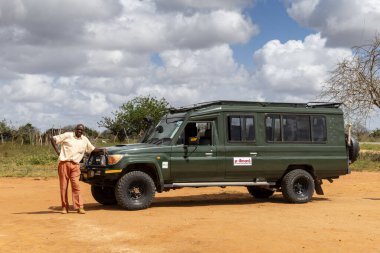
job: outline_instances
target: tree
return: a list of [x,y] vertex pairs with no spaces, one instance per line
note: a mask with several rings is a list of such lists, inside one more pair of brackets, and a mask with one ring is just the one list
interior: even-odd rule
[[152,124],[157,124],[158,122],[167,111],[168,106],[169,108],[169,104],[163,97],[159,100],[153,97],[147,96],[139,96],[126,103],[120,106],[118,111],[113,112],[114,117],[103,117],[103,120],[99,122],[99,126],[104,127],[110,130],[113,134],[117,136],[120,141],[124,141],[127,136],[134,135],[142,136],[149,126],[149,123],[144,119],[149,116],[152,120]]
[[0,120],[0,140],[3,144],[6,139],[10,139],[12,136],[12,130],[10,126],[9,127],[5,119],[4,118],[1,122]]
[[345,110],[349,115],[358,120],[362,120],[367,118],[374,108],[380,108],[380,36],[378,33],[370,44],[353,47],[353,57],[342,61],[338,63],[336,68],[332,71],[330,76],[322,90],[321,97],[340,102],[343,102]]
[[38,142],[42,142],[38,139],[40,139],[40,133],[38,129],[34,127],[31,123],[28,123],[24,125],[19,127],[17,131],[17,136],[18,138],[21,142],[21,144],[35,144]]

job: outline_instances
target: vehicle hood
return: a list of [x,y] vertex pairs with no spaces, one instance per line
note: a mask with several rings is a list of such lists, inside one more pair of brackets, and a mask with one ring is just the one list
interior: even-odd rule
[[108,152],[108,154],[118,154],[135,153],[139,153],[143,152],[147,153],[152,152],[156,152],[160,151],[164,149],[168,149],[169,147],[168,146],[158,145],[143,143],[139,143],[135,144],[126,144],[118,145],[106,148]]

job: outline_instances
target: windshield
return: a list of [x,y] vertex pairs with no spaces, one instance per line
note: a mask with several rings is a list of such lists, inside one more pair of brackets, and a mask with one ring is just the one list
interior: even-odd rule
[[164,117],[158,124],[152,132],[148,137],[145,142],[146,143],[156,144],[161,145],[166,145],[170,144],[171,141],[177,132],[183,122],[183,118],[181,117],[175,117],[177,118],[171,117]]

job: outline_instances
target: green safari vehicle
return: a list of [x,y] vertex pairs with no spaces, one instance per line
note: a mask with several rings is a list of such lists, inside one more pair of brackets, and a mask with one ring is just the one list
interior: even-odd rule
[[101,152],[92,153],[82,168],[81,180],[90,184],[93,197],[101,204],[119,204],[123,209],[134,210],[149,208],[156,193],[184,187],[235,186],[244,186],[254,198],[269,198],[277,191],[281,191],[285,199],[292,203],[304,203],[310,201],[315,191],[319,195],[323,194],[322,180],[331,181],[351,172],[348,165],[357,159],[359,151],[358,142],[348,134],[345,134],[343,114],[339,103],[281,103],[234,101],[213,101],[185,107],[170,109],[157,125],[152,127],[140,143],[107,147]]

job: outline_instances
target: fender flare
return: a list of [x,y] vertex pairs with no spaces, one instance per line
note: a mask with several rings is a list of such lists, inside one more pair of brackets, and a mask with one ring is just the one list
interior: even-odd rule
[[157,177],[156,178],[152,178],[156,183],[157,190],[158,192],[162,192],[164,188],[164,181],[162,173],[161,168],[156,160],[135,160],[127,162],[124,166],[123,172],[122,174],[128,173],[130,171],[139,170],[137,169],[132,169],[134,168],[138,168],[137,164],[138,165],[144,164],[144,168],[152,168],[153,171]]

